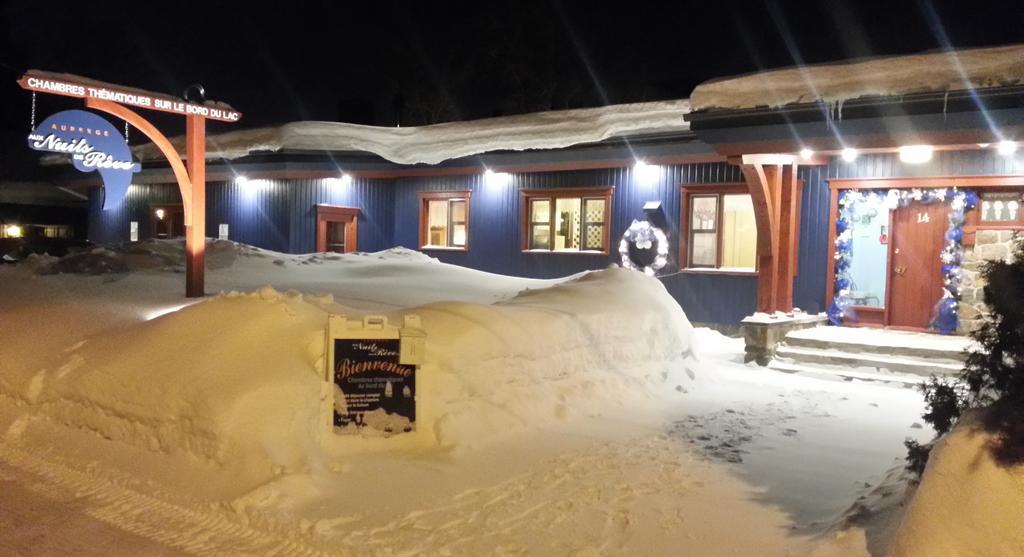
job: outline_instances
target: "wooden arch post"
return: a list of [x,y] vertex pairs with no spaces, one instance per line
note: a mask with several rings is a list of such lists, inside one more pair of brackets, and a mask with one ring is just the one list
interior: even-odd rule
[[205,118],[195,115],[186,115],[186,152],[187,168],[169,139],[138,113],[116,103],[94,98],[86,98],[86,106],[121,118],[137,129],[153,142],[167,159],[179,185],[184,212],[186,269],[186,297],[203,297],[205,292]]
[[[196,104],[165,95],[99,82],[84,77],[31,70],[18,81],[22,88],[36,92],[83,98],[87,107],[113,115],[129,123],[151,140],[166,158],[178,183],[184,209],[186,269],[186,297],[202,297],[205,293],[205,228],[206,222],[205,193],[206,119],[235,122],[242,118],[240,113],[221,103]],[[187,163],[183,161],[169,139],[147,120],[125,105],[133,106],[183,115],[186,119],[185,155]]]
[[789,311],[793,309],[793,283],[797,270],[797,258],[799,230],[800,184],[797,179],[797,166],[792,155],[744,155],[729,160],[740,167],[751,195],[757,231],[758,279],[757,310],[762,312]]

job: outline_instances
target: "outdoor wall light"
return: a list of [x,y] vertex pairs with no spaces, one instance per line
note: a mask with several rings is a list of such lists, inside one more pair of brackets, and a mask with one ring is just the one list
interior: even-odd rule
[[1000,155],[1004,156],[1008,156],[1012,155],[1016,152],[1017,148],[1017,144],[1015,141],[1007,140],[1002,140],[997,145],[997,151]]
[[22,237],[23,233],[22,227],[16,224],[7,225],[4,230],[6,237],[11,238],[18,238]]
[[159,220],[163,220],[165,217],[165,210],[161,208],[155,210],[155,215]]
[[659,177],[660,171],[659,166],[649,164],[639,159],[634,166],[634,171],[635,179],[640,183],[644,185],[651,185],[657,182]]
[[350,186],[353,180],[352,176],[344,172],[340,177],[332,177],[324,178],[324,183],[328,186],[333,187],[337,186],[344,187]]
[[814,151],[808,148],[802,148],[799,154],[802,160],[809,160],[813,157]]
[[857,158],[859,153],[856,149],[847,147],[841,151],[841,155],[842,159],[846,162],[853,162]]
[[503,172],[495,172],[490,169],[486,169],[484,174],[485,182],[488,186],[499,187],[503,187],[510,183],[511,179],[511,174]]
[[919,164],[927,162],[932,159],[934,148],[930,145],[907,145],[899,148],[899,157],[902,162],[914,164]]

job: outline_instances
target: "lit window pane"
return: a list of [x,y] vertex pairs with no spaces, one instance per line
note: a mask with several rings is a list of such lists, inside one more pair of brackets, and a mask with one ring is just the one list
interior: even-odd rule
[[448,245],[448,212],[449,204],[447,200],[429,200],[427,210],[428,231],[427,240],[427,245],[434,246],[444,247]]
[[605,203],[605,199],[588,199],[585,203],[585,216],[588,223],[604,222]]
[[715,230],[717,217],[717,196],[695,196],[691,198],[691,226],[692,230]]
[[581,212],[582,200],[578,198],[561,198],[556,200],[556,210],[555,250],[579,250],[581,243]]
[[533,200],[531,203],[531,222],[536,223],[547,223],[550,219],[550,201],[545,199],[546,200]]
[[550,226],[546,224],[542,225],[533,225],[531,232],[531,240],[530,249],[550,249]]
[[463,224],[457,224],[452,226],[452,245],[461,247],[465,246],[466,242],[466,226]]
[[717,235],[713,232],[696,232],[692,235],[691,250],[691,266],[714,267],[717,263]]
[[452,223],[461,223],[466,221],[466,202],[463,200],[454,200],[450,202],[451,217]]
[[752,202],[749,195],[724,195],[722,199],[722,266],[733,268],[751,268],[755,268],[756,227]]
[[586,224],[585,249],[590,250],[604,250],[604,224]]

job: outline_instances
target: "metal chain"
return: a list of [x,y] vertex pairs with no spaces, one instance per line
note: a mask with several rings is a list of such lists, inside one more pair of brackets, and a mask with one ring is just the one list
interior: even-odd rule
[[34,131],[36,126],[36,92],[33,91],[32,93],[31,114],[30,131]]

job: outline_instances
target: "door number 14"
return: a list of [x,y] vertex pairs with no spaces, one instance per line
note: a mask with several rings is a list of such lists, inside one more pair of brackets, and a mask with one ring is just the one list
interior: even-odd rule
[[925,212],[921,212],[917,213],[917,223],[926,223],[930,222],[930,220],[929,213]]

